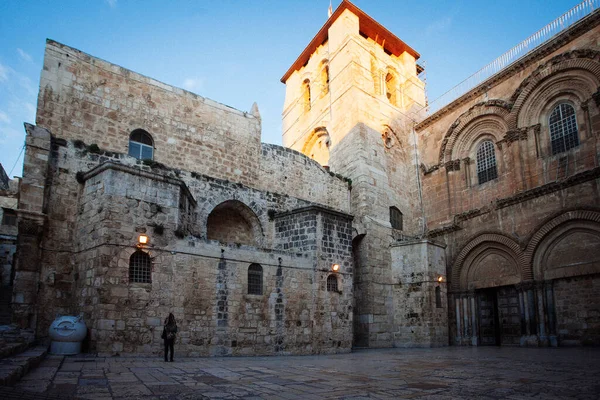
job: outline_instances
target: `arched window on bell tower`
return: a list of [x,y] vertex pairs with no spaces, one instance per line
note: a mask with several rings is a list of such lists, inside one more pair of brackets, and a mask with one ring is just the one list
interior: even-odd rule
[[310,111],[311,107],[311,95],[310,82],[307,78],[303,83],[303,93],[302,100],[303,98],[304,108],[305,112]]
[[397,106],[397,80],[395,76],[392,72],[388,72],[385,78],[385,84],[386,96],[391,105]]

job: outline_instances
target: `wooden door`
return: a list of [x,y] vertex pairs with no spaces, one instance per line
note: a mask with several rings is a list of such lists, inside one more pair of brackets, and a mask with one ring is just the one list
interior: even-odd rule
[[498,345],[496,306],[496,294],[494,289],[488,289],[477,292],[478,305],[479,335],[480,345]]
[[497,300],[500,331],[500,343],[503,345],[519,345],[521,336],[521,318],[518,294],[516,288],[511,286],[497,288]]

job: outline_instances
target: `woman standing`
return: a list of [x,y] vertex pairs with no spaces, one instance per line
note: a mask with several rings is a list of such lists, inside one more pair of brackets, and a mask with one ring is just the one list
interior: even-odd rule
[[[177,330],[176,322],[173,314],[169,312],[169,316],[165,320],[163,332],[161,336],[164,341],[164,358],[165,362],[169,361],[173,363],[174,351],[174,343]],[[168,360],[168,351],[170,348],[170,359]]]

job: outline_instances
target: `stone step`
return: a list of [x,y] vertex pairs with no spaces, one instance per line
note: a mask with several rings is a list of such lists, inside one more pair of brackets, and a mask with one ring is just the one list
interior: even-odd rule
[[12,386],[17,382],[29,371],[39,365],[46,355],[47,353],[47,346],[37,346],[29,349],[17,354],[4,358],[0,360],[0,386]]

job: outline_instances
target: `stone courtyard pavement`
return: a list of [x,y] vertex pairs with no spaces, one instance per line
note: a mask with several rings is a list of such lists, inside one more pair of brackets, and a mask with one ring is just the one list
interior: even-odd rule
[[69,398],[92,399],[350,399],[392,399],[401,398],[424,399],[570,399],[600,399],[600,348],[561,348],[557,349],[490,347],[470,348],[451,347],[434,349],[397,349],[361,350],[348,354],[328,356],[315,356],[208,358],[181,358],[172,363],[165,363],[161,359],[134,357],[106,357],[82,356],[66,357],[48,356],[39,367],[31,371],[13,388],[0,388],[0,399],[58,399]]

